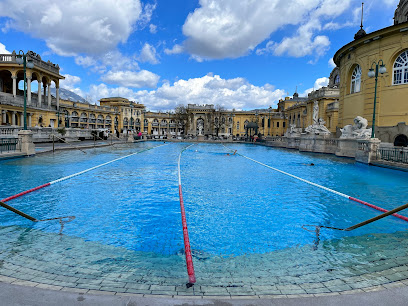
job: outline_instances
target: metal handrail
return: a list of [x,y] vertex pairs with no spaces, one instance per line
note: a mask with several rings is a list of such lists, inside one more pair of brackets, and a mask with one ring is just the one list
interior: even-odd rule
[[313,227],[315,228],[314,232],[316,233],[315,247],[313,248],[316,250],[320,240],[320,229],[323,228],[336,230],[343,231],[351,231],[366,225],[384,218],[395,213],[405,209],[408,208],[408,203],[405,204],[400,206],[392,210],[386,212],[377,216],[364,221],[357,224],[344,229],[340,228],[333,227],[321,225],[303,225],[302,228],[310,232],[313,232],[310,230],[306,228],[309,227]]
[[[35,222],[39,222],[55,220],[59,220],[61,227],[59,234],[62,234],[62,231],[65,223],[67,223],[75,219],[75,216],[69,216],[50,218],[40,220],[33,217],[19,210],[18,210],[11,206],[1,201],[0,202],[0,206],[1,206],[31,221]],[[66,219],[68,220],[63,220]]]
[[[82,150],[76,146],[75,146],[70,143],[59,137],[54,134],[49,135],[55,137],[58,139],[71,146],[78,150],[79,150],[84,153],[86,154],[88,153]],[[54,149],[53,150],[54,152]]]

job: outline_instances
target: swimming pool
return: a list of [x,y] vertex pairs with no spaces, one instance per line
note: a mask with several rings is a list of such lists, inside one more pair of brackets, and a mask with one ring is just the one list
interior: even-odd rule
[[[347,227],[379,214],[374,210],[278,173],[237,155],[228,157],[226,148],[219,144],[195,144],[182,153],[181,172],[183,192],[197,281],[203,288],[195,289],[197,294],[212,292],[216,294],[253,293],[310,293],[307,291],[331,292],[336,288],[353,289],[344,279],[365,275],[364,282],[371,285],[393,281],[377,272],[405,265],[406,231],[408,223],[394,217],[389,217],[351,232],[342,232],[322,229],[319,247],[313,250],[315,235],[300,228],[305,224]],[[130,292],[126,284],[135,284],[132,289],[154,291],[151,286],[181,286],[186,279],[177,177],[177,161],[180,152],[190,144],[182,143],[168,143],[163,146],[135,155],[9,202],[9,204],[40,219],[64,215],[75,215],[77,219],[65,225],[62,236],[57,235],[60,228],[58,222],[33,223],[4,210],[0,211],[0,233],[7,238],[1,247],[1,258],[7,265],[0,270],[0,274],[17,275],[7,264],[18,263],[18,276],[30,275],[30,280],[38,278],[37,272],[46,273],[43,281],[53,275],[61,275],[70,280],[64,283],[77,287],[107,288],[102,282],[125,284],[120,290]],[[242,144],[228,144],[230,148],[261,162],[313,182],[388,209],[394,208],[405,203],[408,180],[407,173],[363,165],[347,159],[280,149]],[[132,153],[159,145],[156,141],[137,144],[87,150],[87,154],[71,151],[0,162],[0,199],[42,184]],[[317,282],[325,286],[306,289],[300,284]],[[24,274],[23,268],[35,270]],[[96,281],[78,283],[80,279]],[[400,271],[400,279],[408,278]],[[54,278],[52,284],[62,282]]]

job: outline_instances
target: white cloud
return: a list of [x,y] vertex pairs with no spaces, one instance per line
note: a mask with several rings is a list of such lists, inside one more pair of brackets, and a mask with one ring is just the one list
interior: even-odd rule
[[138,28],[142,29],[145,28],[150,21],[153,13],[156,8],[157,5],[156,2],[154,3],[148,3],[143,6],[143,9],[138,22]]
[[78,87],[76,86],[81,82],[81,78],[77,76],[75,76],[68,74],[64,74],[65,79],[64,80],[60,80],[60,87],[71,91],[83,97],[84,97],[84,92]]
[[34,2],[27,0],[2,0],[0,4],[0,16],[8,17],[8,27],[22,31],[45,40],[48,47],[54,52],[60,55],[71,56],[83,53],[90,54],[102,54],[114,49],[121,42],[125,42],[131,33],[136,22],[142,18],[146,20],[150,18],[146,11],[143,16],[140,0],[124,0],[119,3],[115,0],[89,1],[38,0]]
[[309,93],[310,93],[315,90],[319,89],[323,87],[328,86],[329,82],[329,78],[327,77],[324,77],[316,79],[315,83],[313,88],[310,88],[306,90],[301,94],[299,95],[307,97]]
[[167,49],[167,47],[164,51],[165,53],[169,55],[174,54],[179,54],[183,52],[184,50],[183,46],[179,45],[180,44],[175,44],[172,49]]
[[153,34],[157,33],[157,26],[153,24],[150,24],[149,26],[149,30],[151,34]]
[[140,70],[139,66],[136,60],[135,54],[130,56],[122,54],[119,50],[115,50],[106,53],[102,55],[94,56],[75,56],[75,63],[85,68],[90,68],[91,72],[104,73],[109,70],[117,71],[124,70]]
[[[285,96],[286,91],[279,89],[275,89],[273,85],[256,86],[249,83],[243,78],[223,79],[218,75],[214,75],[210,73],[200,78],[194,78],[186,80],[178,80],[172,84],[166,80],[157,90],[141,90],[137,91],[129,88],[124,84],[115,88],[111,88],[104,83],[97,85],[91,85],[86,97],[90,97],[94,103],[102,98],[113,96],[120,96],[142,103],[150,110],[171,110],[180,104],[186,105],[190,103],[203,104],[219,104],[228,109],[242,109],[265,108],[272,106],[276,106],[278,101]],[[127,75],[123,80],[129,78]]]
[[4,44],[0,43],[0,54],[10,54],[11,52],[10,53],[7,49],[6,51],[6,46]]
[[78,65],[82,66],[86,68],[94,66],[98,65],[97,64],[97,62],[93,57],[89,56],[79,56],[75,57],[75,63]]
[[329,62],[328,60],[328,64],[329,68],[335,69],[334,68],[336,67],[336,63],[335,65],[333,58],[330,58]]
[[[225,0],[199,0],[200,6],[194,12],[189,14],[183,26],[183,33],[187,38],[183,45],[190,54],[206,59],[236,58],[245,55],[256,48],[259,44],[281,28],[288,25],[300,25],[299,29],[293,37],[283,39],[281,43],[275,45],[276,54],[288,54],[292,56],[303,56],[317,52],[319,55],[325,52],[330,44],[327,36],[315,35],[315,32],[321,30],[320,20],[327,18],[333,19],[341,14],[349,7],[351,0],[267,0],[247,1]],[[300,51],[290,50],[300,48]],[[257,53],[267,52],[262,50]]]
[[145,43],[141,51],[139,58],[140,62],[148,62],[152,64],[158,64],[159,62],[158,58],[157,60],[157,55],[156,51],[154,47],[147,43]]
[[265,107],[272,105],[276,105],[277,101],[285,95],[285,90],[276,89],[271,85],[267,84],[263,86],[256,86],[249,83],[244,78],[227,79],[223,79],[218,75],[213,76],[210,74],[199,78],[194,78],[186,80],[180,80],[171,84],[168,82],[164,83],[161,87],[153,91],[139,91],[135,93],[135,99],[140,102],[145,104],[148,108],[159,110],[166,110],[173,109],[176,105],[181,104],[187,105],[188,103],[205,104],[219,104],[228,109],[247,109]]
[[101,77],[102,81],[111,84],[118,84],[126,87],[143,88],[143,87],[152,88],[156,87],[158,82],[160,78],[159,76],[153,73],[146,70],[142,70],[137,72],[131,71],[110,71]]

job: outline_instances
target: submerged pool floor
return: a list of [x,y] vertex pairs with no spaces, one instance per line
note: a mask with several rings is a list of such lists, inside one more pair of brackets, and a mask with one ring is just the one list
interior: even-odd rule
[[[196,296],[224,296],[243,295],[248,296],[318,294],[353,292],[383,289],[394,282],[408,279],[408,233],[381,234],[352,237],[323,243],[316,252],[311,245],[300,248],[286,249],[264,254],[254,254],[245,256],[231,257],[194,258],[197,282],[193,288],[187,289],[185,285],[187,279],[183,255],[162,255],[128,250],[124,248],[110,246],[77,238],[14,226],[0,227],[2,240],[0,252],[0,275],[18,279],[13,283],[33,286],[40,284],[51,285],[47,288],[59,290],[63,288],[94,290],[123,293],[168,295],[177,296],[183,295]],[[327,260],[326,252],[336,252],[350,257],[348,261],[339,262]]]
[[[285,176],[238,156],[228,156],[226,147],[219,145],[196,144],[183,153],[181,163],[183,191],[197,283],[193,288],[186,289],[187,278],[178,197],[177,164],[178,155],[189,143],[165,145],[114,163],[7,203],[40,219],[74,214],[77,218],[64,226],[63,235],[58,235],[60,227],[57,221],[32,223],[4,210],[0,210],[0,274],[6,277],[1,279],[29,285],[44,284],[53,289],[96,290],[121,293],[202,296],[219,296],[242,295],[248,296],[316,294],[337,294],[341,292],[367,291],[385,288],[392,283],[408,279],[408,223],[392,216],[351,233],[323,229],[316,249],[315,235],[302,229],[304,224],[346,227],[380,214],[374,210]],[[231,144],[240,153],[292,174],[388,209],[404,204],[408,182],[408,174],[396,171],[360,165],[346,159],[249,145]],[[0,177],[8,177],[7,184],[0,183],[0,199],[5,197],[137,151],[158,146],[153,142],[87,151],[87,155],[73,151],[18,160],[0,162]]]

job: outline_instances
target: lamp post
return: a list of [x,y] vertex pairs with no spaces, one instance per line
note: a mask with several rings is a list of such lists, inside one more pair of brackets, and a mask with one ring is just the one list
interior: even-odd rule
[[270,117],[272,108],[271,105],[268,109],[269,114],[268,125],[268,136],[270,136],[270,132],[271,122]]
[[[377,87],[378,77],[378,73],[383,74],[386,72],[386,68],[384,64],[383,60],[380,59],[378,62],[379,63],[373,62],[370,69],[369,70],[368,75],[370,78],[375,77],[375,89],[374,98],[373,111],[372,130],[371,138],[375,138],[375,121],[376,103]],[[375,68],[372,67],[375,65]]]
[[26,97],[26,68],[30,68],[30,69],[34,67],[34,64],[32,60],[30,59],[27,60],[26,54],[21,50],[20,50],[18,56],[17,54],[16,60],[17,64],[23,64],[24,78],[24,124],[24,130],[27,130],[27,121],[26,102],[27,104]]

